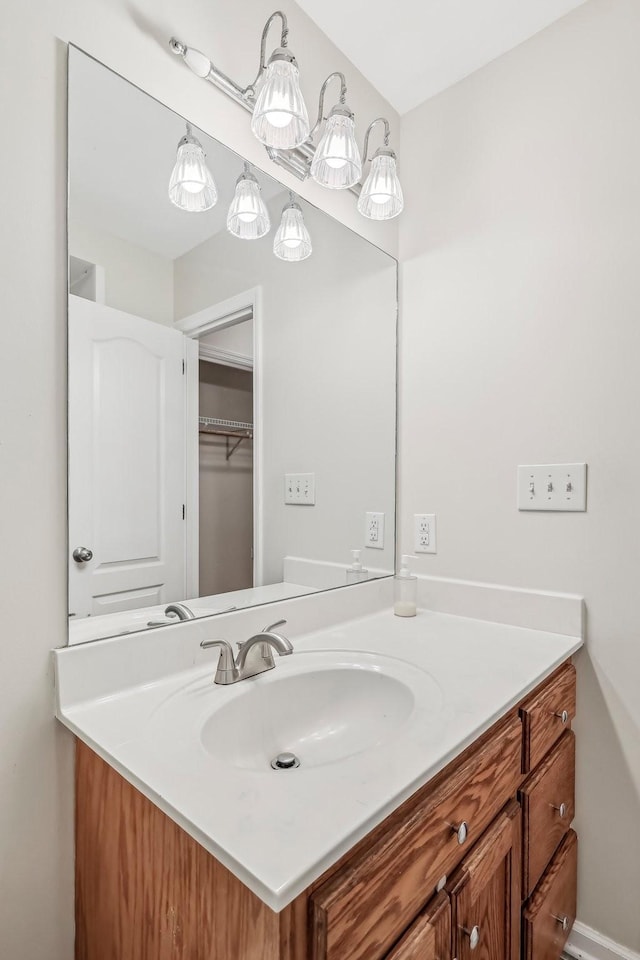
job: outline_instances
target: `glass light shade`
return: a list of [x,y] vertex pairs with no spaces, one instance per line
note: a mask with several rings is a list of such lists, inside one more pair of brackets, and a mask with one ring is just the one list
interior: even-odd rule
[[256,179],[250,174],[244,174],[237,181],[234,197],[228,211],[227,220],[227,228],[231,234],[241,239],[258,239],[266,235],[270,229],[270,218],[266,207],[262,199],[259,185]]
[[299,84],[299,72],[296,64],[292,60],[280,58],[276,53],[267,67],[265,77],[258,94],[251,123],[252,133],[264,144],[275,149],[292,149],[303,143],[309,137],[310,129],[307,110]]
[[300,206],[294,202],[283,209],[281,221],[274,239],[274,254],[280,259],[287,261],[300,261],[310,257],[312,250],[312,245],[310,236],[305,224]]
[[314,156],[310,172],[313,179],[320,184],[331,189],[346,189],[359,182],[362,172],[362,166],[360,154],[356,141],[353,115],[338,109],[331,113],[326,123],[325,129]]
[[396,160],[391,151],[383,152],[378,150],[373,158],[370,170],[362,189],[357,205],[359,212],[370,219],[377,220],[386,220],[394,217],[401,213],[404,205],[402,189],[397,175]]
[[217,190],[212,176],[206,164],[204,151],[200,143],[196,139],[184,137],[180,142],[177,153],[177,159],[171,177],[169,187],[169,199],[180,209],[190,212],[203,212],[213,207],[217,201]]

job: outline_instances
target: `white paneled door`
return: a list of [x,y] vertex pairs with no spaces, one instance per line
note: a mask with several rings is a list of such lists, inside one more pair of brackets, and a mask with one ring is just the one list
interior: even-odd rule
[[185,598],[185,415],[186,395],[184,370],[185,336],[177,330],[71,295],[69,310],[69,528],[70,612],[76,619]]

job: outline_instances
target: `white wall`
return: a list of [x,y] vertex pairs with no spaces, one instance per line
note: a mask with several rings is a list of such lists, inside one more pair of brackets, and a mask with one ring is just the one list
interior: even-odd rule
[[[637,600],[640,571],[640,530],[638,414],[640,410],[640,273],[638,262],[640,211],[640,6],[636,0],[592,0],[536,37],[403,118],[403,173],[407,209],[402,222],[401,426],[400,463],[403,550],[411,550],[411,517],[414,512],[437,512],[439,554],[420,560],[420,572],[584,594],[588,609],[588,648],[579,658],[577,828],[580,835],[579,919],[618,941],[640,950],[640,653]],[[518,514],[515,502],[517,464],[584,461],[590,465],[587,514]]]
[[[262,347],[258,373],[262,390],[262,462],[264,583],[281,582],[285,555],[348,564],[352,548],[363,548],[364,566],[394,569],[395,415],[396,263],[333,220],[305,204],[303,214],[313,242],[313,255],[302,263],[284,263],[273,256],[271,236],[255,242],[242,242],[223,231],[175,261],[174,282],[176,316],[190,315],[254,287],[261,287]],[[285,473],[315,473],[316,505],[307,507],[283,504]],[[366,510],[386,513],[385,550],[364,549]],[[286,195],[268,203],[274,231]]]
[[105,271],[105,305],[160,323],[173,325],[173,261],[138,245],[84,223],[73,221],[69,225],[69,254],[102,266]]
[[[54,723],[49,648],[66,643],[66,306],[65,193],[66,41],[73,41],[264,168],[269,161],[249,131],[247,115],[167,53],[167,38],[174,33],[218,56],[222,70],[247,81],[255,74],[260,30],[274,6],[266,0],[233,3],[228,0],[186,0],[182,4],[88,0],[35,0],[27,5],[14,2],[0,22],[5,82],[0,85],[0,106],[4,129],[12,133],[6,149],[0,152],[0,181],[4,186],[0,243],[0,302],[2,309],[0,364],[0,495],[3,506],[0,560],[2,631],[0,650],[0,918],[3,956],[28,960],[70,960],[73,954],[72,742]],[[385,111],[397,123],[395,114],[291,2],[283,4],[291,16],[291,44],[304,70],[303,86],[311,99],[330,70],[345,69],[351,78],[350,97],[362,123]],[[310,183],[299,190],[394,250],[397,239],[397,223],[383,228],[357,216],[352,196],[335,196]]]

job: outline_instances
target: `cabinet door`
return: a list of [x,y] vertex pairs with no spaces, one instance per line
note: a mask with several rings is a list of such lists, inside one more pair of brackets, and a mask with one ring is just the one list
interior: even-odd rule
[[520,926],[520,834],[520,806],[513,800],[506,807],[481,838],[446,886],[451,896],[453,932],[453,951],[458,960],[519,960]]
[[444,892],[440,892],[429,903],[399,942],[387,956],[385,960],[451,960],[451,908],[449,898]]

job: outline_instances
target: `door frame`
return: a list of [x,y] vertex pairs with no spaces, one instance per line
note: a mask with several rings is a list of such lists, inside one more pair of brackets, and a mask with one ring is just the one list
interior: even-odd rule
[[[175,322],[174,326],[196,345],[195,351],[187,347],[187,416],[197,420],[199,376],[198,372],[199,350],[195,342],[207,334],[251,319],[253,323],[253,359],[221,350],[209,349],[203,358],[253,371],[253,576],[254,586],[263,586],[264,568],[263,501],[261,480],[263,473],[262,421],[263,417],[263,382],[262,374],[263,328],[262,287],[256,286]],[[188,582],[197,591],[197,580],[199,540],[199,516],[198,497],[199,453],[197,432],[193,443],[187,430],[186,472],[187,506],[187,569],[193,572]]]

